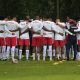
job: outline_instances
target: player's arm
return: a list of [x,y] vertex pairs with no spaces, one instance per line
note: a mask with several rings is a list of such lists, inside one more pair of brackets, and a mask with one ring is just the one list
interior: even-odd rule
[[10,30],[11,32],[15,32],[19,31],[20,28],[18,28],[14,30]]
[[32,27],[28,30],[30,30],[32,34],[40,34],[42,32],[40,31],[34,31]]
[[65,32],[71,35],[75,35],[68,30],[68,29],[65,29]]
[[65,35],[63,33],[58,30],[57,31],[57,27],[55,23],[52,27],[52,31],[54,34],[54,32],[61,35],[61,36]]
[[80,33],[80,29],[79,28],[75,30],[74,31],[74,32],[79,33]]
[[13,33],[7,29],[7,26],[4,27],[4,32],[6,32],[10,34],[15,34]]
[[20,28],[20,35],[27,33],[29,30],[29,28],[27,29],[23,32],[22,33]]
[[49,32],[55,32],[53,31],[48,29],[43,26],[43,28],[42,29]]

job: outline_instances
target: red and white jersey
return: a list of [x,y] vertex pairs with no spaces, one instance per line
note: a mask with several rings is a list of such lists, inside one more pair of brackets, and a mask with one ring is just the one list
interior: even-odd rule
[[[23,26],[19,29],[21,29],[21,33],[22,33],[29,28],[30,28],[29,25],[30,23],[25,21],[24,22],[20,22],[20,25]],[[20,36],[21,39],[29,39],[29,32],[27,32],[21,35]]]
[[[54,22],[50,21],[44,21],[43,24],[44,28],[48,29],[49,30],[53,30],[57,32],[59,31],[56,29],[56,26]],[[52,38],[54,37],[54,33],[52,32],[50,32],[43,30],[43,37],[47,37]]]
[[[59,32],[64,34],[63,36],[57,33],[55,33],[55,40],[64,40],[65,39],[65,28],[62,28],[58,25],[55,25],[58,27],[56,27]],[[64,26],[65,27],[65,23],[58,23]]]
[[[0,21],[0,31],[5,31],[6,21]],[[5,37],[4,32],[2,33],[0,33],[0,37]]]
[[[5,34],[6,37],[16,37],[16,35],[15,34],[14,35],[12,35],[13,32],[10,31],[15,30],[21,27],[21,26],[16,22],[15,21],[7,21],[6,28],[5,28],[6,33]],[[14,33],[15,33],[15,32]]]
[[[31,25],[31,28],[33,28],[33,31],[38,32],[42,33],[41,32],[41,31],[43,27],[43,23],[39,20],[36,20],[32,21],[30,25]],[[33,34],[33,37],[37,37],[42,35],[40,34]]]

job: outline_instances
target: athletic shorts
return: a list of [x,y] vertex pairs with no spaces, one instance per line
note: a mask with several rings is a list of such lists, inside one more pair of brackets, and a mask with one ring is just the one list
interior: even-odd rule
[[46,45],[52,45],[53,43],[53,39],[51,38],[44,37],[43,40],[43,44]]
[[1,37],[0,38],[0,46],[5,46],[5,38]]
[[30,45],[30,43],[29,39],[20,39],[19,42],[20,47],[21,46],[25,46],[23,45],[28,46]]
[[43,42],[43,38],[41,37],[33,37],[32,40],[32,46],[42,46]]
[[64,40],[55,40],[54,45],[56,49],[58,46],[63,47],[65,44]]
[[17,44],[17,38],[15,37],[8,37],[4,40],[6,40],[6,45],[9,46],[16,46]]

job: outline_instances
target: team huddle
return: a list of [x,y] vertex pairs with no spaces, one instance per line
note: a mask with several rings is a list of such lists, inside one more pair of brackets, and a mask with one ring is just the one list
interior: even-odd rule
[[[32,59],[34,60],[38,60],[38,62],[41,58],[44,62],[45,61],[47,56],[48,56],[50,61],[55,60],[65,60],[63,59],[70,60],[71,58],[70,54],[72,49],[73,53],[73,60],[80,60],[80,29],[80,21],[76,22],[75,20],[68,18],[66,23],[60,21],[60,19],[56,19],[56,20],[57,21],[53,22],[51,17],[47,16],[46,17],[44,20],[40,19],[39,15],[34,18],[36,19],[32,21],[27,17],[22,21],[19,23],[17,22],[17,18],[15,17],[12,18],[12,20],[7,19],[9,18],[5,18],[2,20],[0,20],[0,59],[2,60],[11,59],[13,63],[14,62],[18,60],[14,58],[17,56],[18,56],[18,58],[21,62],[22,58],[23,48],[25,46],[26,61],[28,61],[30,57],[30,44],[31,44],[33,48],[32,51]],[[29,31],[32,35],[32,43],[30,40]]]

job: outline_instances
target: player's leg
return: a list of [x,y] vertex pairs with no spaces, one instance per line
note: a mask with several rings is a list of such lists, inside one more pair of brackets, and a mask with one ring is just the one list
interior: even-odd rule
[[7,59],[10,59],[10,48],[12,47],[8,46],[7,47],[6,51],[7,57]]
[[64,57],[64,40],[61,40],[60,43],[61,54],[61,58],[63,61]]
[[43,38],[41,37],[37,37],[37,41],[36,39],[37,43],[36,41],[37,50],[36,53],[38,62],[40,59],[41,48],[43,44]]
[[78,40],[77,52],[77,57],[76,55],[77,60],[80,60],[80,40]]
[[32,55],[34,61],[36,58],[36,47],[34,45],[33,48]]
[[36,37],[33,37],[32,40],[32,44],[33,48],[32,53],[33,60],[37,59],[36,58],[36,48],[37,46],[36,41],[37,41]]
[[2,46],[2,48],[3,60],[7,59],[6,56],[6,46]]
[[20,39],[19,42],[19,47],[20,45],[19,52],[19,60],[22,60],[22,52],[24,41],[25,40]]
[[56,52],[55,54],[55,45],[54,47],[55,40],[53,38],[52,50],[52,55],[55,61]]
[[15,46],[12,46],[11,49],[11,58],[13,62],[15,58]]
[[46,58],[47,48],[47,38],[43,38],[43,60],[44,62]]
[[30,43],[29,39],[25,39],[24,41],[26,42],[24,42],[26,47],[26,60],[30,59],[29,58],[29,47]]
[[70,59],[69,52],[70,54],[70,49],[72,45],[70,41],[68,41],[68,43],[66,45],[66,53],[67,61],[71,60]]
[[74,42],[73,44],[74,56],[73,60],[76,60],[77,50],[77,42]]
[[36,56],[37,54],[37,59],[39,62],[40,58],[40,46],[37,46],[37,51]]
[[52,61],[52,45],[49,45],[48,54],[49,52],[50,61]]
[[2,37],[1,40],[2,52],[3,56],[3,60],[7,59],[6,58],[6,48],[5,44],[6,46],[4,37]]
[[7,59],[10,59],[10,54],[11,42],[11,38],[10,37],[6,37],[5,39],[7,48],[6,49],[6,55]]
[[59,41],[57,40],[55,40],[55,44],[54,42],[56,53],[56,57],[59,61],[60,57],[60,52]]
[[17,44],[15,50],[15,56],[18,57],[19,55],[19,38],[17,38]]
[[11,37],[11,58],[14,63],[15,57],[15,50],[17,43],[17,38],[15,37]]

